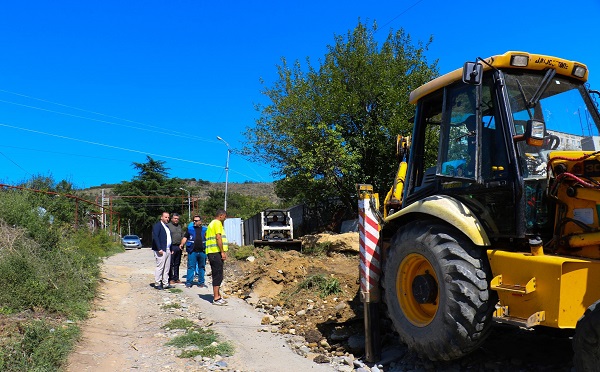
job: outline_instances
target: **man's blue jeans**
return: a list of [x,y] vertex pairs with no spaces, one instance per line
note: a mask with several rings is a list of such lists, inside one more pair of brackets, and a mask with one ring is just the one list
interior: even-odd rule
[[193,285],[194,274],[198,268],[198,285],[205,284],[205,276],[206,254],[203,252],[192,252],[188,254],[188,263],[186,279],[186,286],[190,286]]

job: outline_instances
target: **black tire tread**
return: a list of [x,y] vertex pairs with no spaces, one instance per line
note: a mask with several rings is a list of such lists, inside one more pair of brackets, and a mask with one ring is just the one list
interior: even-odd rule
[[[459,231],[435,221],[415,221],[399,230],[393,238],[386,262],[383,281],[389,316],[401,338],[411,349],[433,361],[457,359],[476,349],[483,341],[489,332],[495,301],[490,298],[489,282],[491,274],[486,257],[482,259],[482,249],[476,249]],[[443,312],[442,327],[426,326],[437,336],[424,339],[410,333],[410,330],[405,330],[398,318],[403,316],[399,306],[390,306],[396,299],[396,288],[386,288],[394,287],[398,260],[395,256],[401,254],[399,247],[402,242],[412,242],[428,247],[437,258],[443,271],[442,276],[438,275],[438,280],[444,282],[449,297],[446,308],[440,307],[439,312]]]
[[578,322],[576,326],[576,331],[573,340],[573,347],[574,353],[573,361],[576,372],[600,371],[600,301],[597,301],[588,308]]

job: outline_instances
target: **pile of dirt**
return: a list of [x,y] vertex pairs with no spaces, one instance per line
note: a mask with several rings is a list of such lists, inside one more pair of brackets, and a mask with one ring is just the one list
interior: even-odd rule
[[[348,350],[347,342],[350,335],[355,334],[362,329],[362,304],[358,298],[359,286],[358,232],[344,234],[322,234],[303,237],[303,252],[255,248],[253,255],[246,260],[228,262],[227,284],[223,287],[226,293],[240,297],[267,314],[263,321],[264,325],[276,325],[279,333],[302,335],[319,352],[340,352]],[[324,249],[316,250],[316,246]]]
[[308,250],[314,249],[320,245],[326,247],[327,253],[336,252],[352,254],[352,253],[359,254],[359,236],[358,232],[347,232],[349,233],[337,234],[330,234],[324,233],[313,235],[305,235],[299,239],[302,241],[303,249]]

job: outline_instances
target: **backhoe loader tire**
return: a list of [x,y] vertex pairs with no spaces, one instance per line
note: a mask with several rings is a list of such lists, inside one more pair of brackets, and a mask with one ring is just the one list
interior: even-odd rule
[[399,229],[392,239],[385,265],[383,283],[388,313],[401,340],[412,350],[433,361],[445,361],[457,359],[475,350],[485,339],[489,333],[494,307],[497,301],[496,293],[489,289],[491,272],[485,250],[477,247],[459,231],[438,221],[425,220],[413,222]]
[[576,326],[576,330],[573,339],[573,348],[574,352],[573,363],[576,371],[581,372],[596,371],[600,370],[600,301],[597,301],[588,308],[578,322]]

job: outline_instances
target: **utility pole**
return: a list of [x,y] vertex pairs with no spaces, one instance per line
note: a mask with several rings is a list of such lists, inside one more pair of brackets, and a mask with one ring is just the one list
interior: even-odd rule
[[228,184],[228,177],[229,165],[230,151],[230,147],[228,143],[219,136],[217,136],[217,139],[225,143],[227,147],[227,157],[225,170],[226,172],[225,189],[224,206],[224,210],[227,211],[227,204]]
[[180,190],[185,191],[187,192],[188,196],[187,203],[188,201],[188,219],[191,220],[192,220],[191,211],[191,205],[190,207],[191,201],[191,195],[189,191],[183,188],[179,188]]
[[102,196],[101,200],[102,210],[102,228],[106,230],[107,226],[107,220],[105,210],[105,206],[109,204],[109,202],[108,198],[105,197],[105,191],[106,190],[102,189]]

